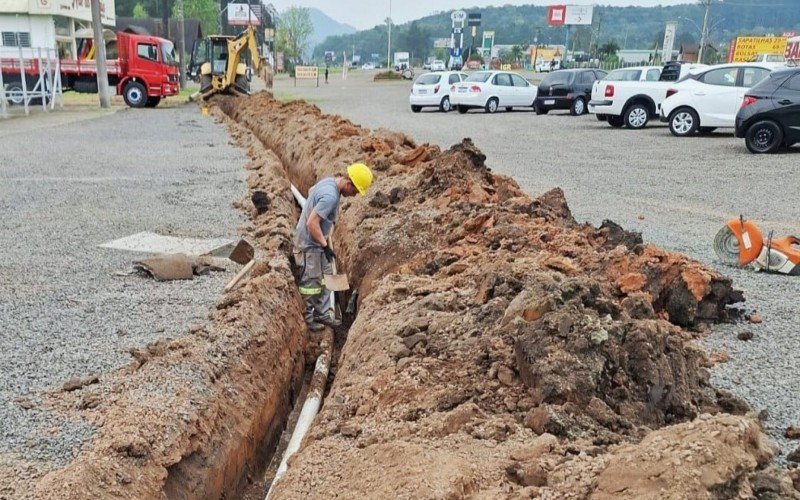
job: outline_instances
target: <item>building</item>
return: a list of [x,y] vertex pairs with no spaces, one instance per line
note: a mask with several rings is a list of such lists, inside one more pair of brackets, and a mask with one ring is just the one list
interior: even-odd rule
[[[74,59],[78,54],[78,39],[91,34],[91,0],[0,0],[0,57],[19,57],[21,47],[24,57],[36,57],[39,51],[57,53],[60,57]],[[116,24],[115,7],[114,0],[101,0],[100,5],[102,25],[113,29]]]

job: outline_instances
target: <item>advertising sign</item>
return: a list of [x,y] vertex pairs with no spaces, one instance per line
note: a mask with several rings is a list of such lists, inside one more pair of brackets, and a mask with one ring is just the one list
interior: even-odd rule
[[469,13],[468,16],[468,26],[473,27],[477,27],[481,25],[481,17],[482,17],[481,13]]
[[761,54],[785,54],[787,46],[787,38],[783,37],[737,37],[731,62],[747,62],[755,56]]
[[787,47],[785,52],[785,56],[786,60],[793,60],[800,61],[800,37],[794,37],[789,39],[787,43]]
[[565,21],[566,13],[566,5],[554,5],[548,7],[548,25],[553,26],[563,26]]
[[566,8],[564,22],[565,25],[591,25],[593,18],[593,6],[588,6],[568,5]]
[[663,61],[666,62],[671,61],[675,39],[676,32],[677,28],[677,23],[671,22],[666,24],[664,40],[663,45]]
[[433,47],[436,48],[449,48],[450,46],[451,39],[449,38],[437,38],[433,40]]
[[464,10],[460,10],[458,11],[454,11],[451,15],[451,19],[453,23],[463,23],[467,18],[467,14]]
[[228,24],[232,26],[246,25],[260,26],[260,20],[255,10],[249,4],[243,3],[229,3],[227,12]]
[[495,31],[486,31],[486,29],[483,33],[482,48],[486,53],[490,53],[494,43],[494,37]]
[[295,75],[296,79],[318,79],[318,67],[314,66],[295,66]]

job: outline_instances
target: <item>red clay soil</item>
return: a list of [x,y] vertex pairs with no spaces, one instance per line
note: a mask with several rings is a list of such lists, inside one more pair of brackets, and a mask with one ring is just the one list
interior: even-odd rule
[[310,434],[276,491],[276,498],[340,497],[399,498],[528,498],[723,498],[770,493],[782,497],[797,496],[790,479],[765,469],[774,451],[743,403],[709,386],[708,359],[692,342],[701,323],[728,320],[728,306],[743,299],[727,278],[684,256],[641,243],[641,237],[608,222],[597,228],[575,222],[560,189],[532,199],[510,178],[491,173],[482,154],[467,140],[446,151],[386,130],[369,131],[303,102],[279,103],[263,93],[250,99],[217,99],[216,104],[237,124],[245,127],[282,160],[289,177],[303,192],[323,176],[339,173],[351,162],[364,161],[375,168],[376,180],[367,197],[345,200],[336,227],[337,255],[359,292],[358,315],[348,334],[331,390]]
[[279,437],[303,375],[307,334],[302,315],[302,306],[288,258],[296,211],[281,164],[244,130],[233,128],[232,133],[259,161],[248,164],[250,189],[264,191],[270,203],[268,214],[252,211],[253,223],[245,232],[256,247],[258,264],[238,288],[220,297],[206,324],[193,326],[185,336],[132,353],[137,362],[75,392],[53,392],[48,403],[71,418],[80,417],[97,426],[95,437],[72,463],[39,479],[4,483],[0,497],[67,498],[213,498],[235,496],[257,473],[272,443]]

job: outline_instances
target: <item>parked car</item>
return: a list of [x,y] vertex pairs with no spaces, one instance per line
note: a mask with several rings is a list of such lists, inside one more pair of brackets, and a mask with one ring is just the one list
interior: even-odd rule
[[772,70],[768,66],[749,63],[735,63],[714,66],[695,74],[691,74],[668,89],[660,111],[661,120],[669,123],[670,132],[674,135],[680,137],[690,136],[698,132],[709,133],[720,127],[734,127],[736,114],[743,101],[746,91],[767,77]]
[[615,70],[602,79],[594,83],[589,104],[589,112],[595,114],[598,120],[607,122],[613,127],[627,126],[632,129],[643,129],[652,118],[658,118],[661,104],[666,96],[666,92],[675,81],[708,66],[675,62],[668,62],[662,68],[648,66]]
[[431,67],[430,70],[433,71],[444,71],[447,69],[443,60],[435,60],[431,63]]
[[768,66],[774,69],[779,69],[787,66],[787,62],[785,56],[782,54],[765,54],[761,53],[754,56],[746,62],[753,63],[759,63],[763,65]]
[[365,70],[372,70],[376,69],[375,66],[375,64],[371,63],[366,63],[362,65],[362,69]]
[[561,64],[561,59],[555,60],[547,60],[549,61],[542,60],[537,63],[534,68],[535,72],[547,72],[556,71],[562,69]]
[[448,112],[452,110],[451,93],[452,87],[467,78],[467,74],[456,72],[446,72],[427,73],[418,77],[412,87],[409,99],[411,110],[416,113],[421,111],[423,107],[438,107],[441,112]]
[[508,112],[514,107],[532,107],[536,97],[536,87],[529,82],[519,74],[506,71],[479,71],[470,75],[467,79],[451,88],[451,100],[461,114],[465,113],[472,108],[482,108],[488,113],[494,113],[503,106]]
[[735,136],[744,139],[747,149],[753,153],[774,153],[784,146],[788,147],[800,141],[800,68],[776,70],[746,93],[735,120]]
[[547,114],[550,110],[559,109],[568,109],[572,115],[581,115],[587,112],[587,103],[589,102],[593,83],[598,79],[605,77],[607,72],[597,69],[571,69],[556,71],[545,77],[539,85],[535,105],[536,115]]

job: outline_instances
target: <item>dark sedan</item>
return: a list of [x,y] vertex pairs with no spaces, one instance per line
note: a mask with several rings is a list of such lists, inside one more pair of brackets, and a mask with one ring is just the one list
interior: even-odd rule
[[782,147],[788,147],[800,141],[800,67],[771,72],[770,76],[751,88],[746,94],[736,117],[735,126],[735,137],[744,138],[749,151],[753,153],[775,153]]
[[588,108],[587,104],[591,96],[592,86],[595,81],[604,77],[608,73],[598,69],[573,69],[569,70],[560,70],[547,75],[539,85],[535,108],[537,115],[546,114],[551,110],[558,109],[569,110],[573,116],[585,114]]

